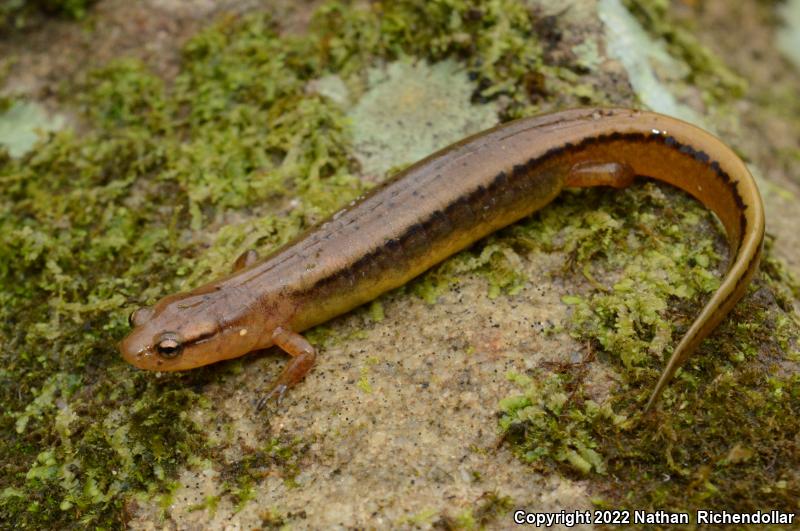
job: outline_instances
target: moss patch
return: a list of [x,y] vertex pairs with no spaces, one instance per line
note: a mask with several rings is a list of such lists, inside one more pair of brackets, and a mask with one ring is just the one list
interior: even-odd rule
[[[282,36],[268,16],[228,17],[191,40],[185,47],[183,69],[169,86],[137,62],[121,60],[87,77],[74,91],[87,123],[86,133],[57,132],[19,160],[0,153],[0,490],[0,521],[35,529],[71,526],[120,527],[134,493],[160,497],[163,507],[169,506],[177,470],[204,457],[213,461],[229,481],[223,494],[244,505],[264,468],[277,469],[290,483],[300,465],[294,443],[272,443],[230,464],[220,456],[224,443],[210,442],[207,433],[187,412],[204,407],[203,387],[239,367],[236,362],[161,378],[132,369],[119,360],[116,344],[127,331],[130,310],[229,270],[233,258],[251,247],[266,253],[366,190],[353,157],[353,136],[342,99],[309,89],[317,80],[338,78],[355,100],[367,90],[369,66],[407,58],[459,61],[475,87],[470,99],[495,103],[503,119],[534,113],[542,99],[557,93],[565,105],[600,101],[604,97],[575,82],[580,66],[545,64],[534,14],[521,2],[506,0],[426,2],[403,0],[359,9],[337,3],[323,5],[304,36]],[[718,245],[701,230],[686,238],[677,228],[708,216],[699,206],[652,186],[611,193],[594,191],[565,197],[553,208],[463,253],[413,284],[411,289],[431,300],[465,271],[487,275],[491,296],[518,290],[525,280],[516,264],[527,249],[566,250],[582,276],[603,289],[576,293],[566,301],[575,308],[574,335],[587,340],[621,373],[622,383],[606,405],[592,406],[581,374],[568,367],[536,385],[521,379],[521,397],[503,404],[507,432],[518,436],[519,452],[542,467],[556,466],[591,474],[605,469],[620,482],[605,498],[638,506],[679,507],[684,492],[718,502],[724,494],[763,488],[748,503],[773,493],[778,509],[797,498],[797,443],[788,438],[797,415],[798,383],[776,367],[792,361],[796,324],[785,310],[790,291],[771,298],[786,281],[769,255],[755,292],[716,337],[679,378],[644,435],[626,423],[606,420],[633,416],[653,384],[673,334],[673,321],[684,328],[695,313],[694,297],[713,289]],[[507,502],[498,497],[454,518],[462,528],[478,524]],[[633,291],[620,271],[648,287]],[[263,521],[279,526],[281,514],[267,512]],[[327,329],[319,326],[309,337],[324,342]],[[567,400],[543,400],[541,386],[559,396]],[[218,499],[209,498],[203,508],[213,511]],[[557,442],[567,418],[568,438]],[[686,251],[700,249],[691,264]]]
[[[474,507],[469,508],[456,515],[443,515],[433,522],[433,527],[437,529],[450,530],[468,530],[485,529],[492,524],[503,521],[514,506],[514,502],[510,497],[501,495],[497,492],[484,492],[482,496],[474,503]],[[411,523],[425,523],[424,518],[420,521]]]
[[699,29],[691,25],[691,21],[678,19],[671,15],[669,2],[665,0],[623,0],[625,5],[649,32],[664,39],[672,56],[682,59],[689,67],[685,81],[690,85],[701,89],[706,103],[717,105],[733,101],[741,97],[747,88],[746,80],[734,72],[719,58],[700,42],[696,36]]
[[[273,438],[264,448],[249,452],[241,459],[227,465],[223,469],[221,475],[223,482],[221,495],[230,495],[235,502],[237,512],[243,508],[245,504],[255,496],[253,490],[256,483],[270,474],[277,472],[290,487],[295,485],[295,478],[299,472],[299,461],[307,450],[309,445],[303,444],[300,440],[282,441]],[[214,497],[206,501],[204,508],[213,511],[218,499]]]
[[87,11],[97,0],[0,0],[0,34],[11,29],[24,29],[43,15],[63,17],[69,19],[79,19],[85,16]]
[[[169,86],[139,63],[121,59],[87,76],[72,92],[85,120],[85,132],[56,131],[19,160],[0,154],[0,480],[0,520],[24,528],[63,527],[72,523],[97,527],[118,527],[126,518],[127,504],[135,492],[160,497],[164,507],[169,505],[177,469],[201,458],[217,459],[223,443],[212,443],[188,411],[206,406],[202,388],[237,367],[236,363],[161,377],[131,369],[119,359],[116,344],[128,330],[127,316],[132,309],[225,272],[236,255],[252,247],[266,253],[365,191],[352,155],[352,135],[341,101],[307,89],[316,80],[336,75],[359,97],[370,65],[403,57],[461,61],[475,85],[473,100],[496,99],[505,118],[535,111],[537,101],[548,93],[539,81],[546,74],[563,98],[586,101],[585,87],[571,88],[575,77],[566,64],[551,68],[543,63],[533,15],[520,1],[500,0],[449,2],[402,1],[356,9],[333,2],[321,8],[305,36],[282,36],[268,16],[228,17],[187,42],[182,70]],[[230,493],[245,504],[249,472],[243,481],[232,480]],[[499,256],[490,245],[472,262],[485,269]],[[496,286],[514,287],[500,274]]]
[[[592,277],[585,289],[565,299],[574,309],[567,327],[573,336],[588,343],[598,359],[617,371],[618,383],[599,406],[591,396],[584,362],[560,366],[554,376],[515,377],[523,392],[501,402],[501,427],[513,450],[525,460],[546,468],[554,466],[595,478],[599,504],[619,508],[684,511],[699,508],[750,511],[769,506],[786,511],[798,510],[800,443],[797,438],[800,407],[800,378],[796,376],[798,327],[788,275],[767,252],[761,272],[749,294],[680,372],[662,398],[656,413],[643,417],[639,414],[670,350],[690,324],[704,299],[719,283],[708,271],[720,268],[720,244],[709,230],[709,214],[684,195],[665,194],[654,184],[617,193],[591,191],[566,198],[526,223],[511,229],[539,247],[567,250],[574,259],[566,274]],[[547,217],[558,217],[566,227],[555,234]]]

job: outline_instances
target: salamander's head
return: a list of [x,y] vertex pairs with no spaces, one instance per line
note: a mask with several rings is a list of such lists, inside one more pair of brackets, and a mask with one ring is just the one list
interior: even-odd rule
[[225,309],[230,307],[230,301],[223,295],[211,291],[174,295],[164,298],[152,307],[144,307],[130,313],[129,320],[133,330],[120,344],[120,351],[126,361],[141,369],[161,371],[174,371],[185,370],[240,356],[257,348],[258,335],[255,329],[242,320],[230,318]]

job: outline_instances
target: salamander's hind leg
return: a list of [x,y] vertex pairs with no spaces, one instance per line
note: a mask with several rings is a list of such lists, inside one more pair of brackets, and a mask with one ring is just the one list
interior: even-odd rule
[[303,336],[290,330],[279,327],[273,333],[273,343],[292,356],[284,369],[272,384],[267,394],[259,400],[256,408],[260,410],[269,401],[274,398],[280,403],[287,389],[300,381],[312,367],[316,357],[316,350]]
[[564,186],[569,187],[578,187],[609,186],[617,188],[623,188],[629,186],[637,176],[631,167],[624,163],[612,162],[602,162],[589,160],[577,163],[570,169],[566,177]]

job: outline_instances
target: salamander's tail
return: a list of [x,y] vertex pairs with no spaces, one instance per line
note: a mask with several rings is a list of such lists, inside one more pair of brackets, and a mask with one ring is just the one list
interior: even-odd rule
[[645,412],[650,410],[675,373],[743,296],[758,266],[762,248],[765,222],[762,201],[754,180],[746,166],[734,152],[710,133],[688,123],[654,113],[637,111],[615,110],[605,112],[605,122],[629,141],[614,144],[612,134],[609,146],[597,142],[589,144],[579,155],[579,159],[565,177],[565,186],[583,187],[605,185],[624,187],[636,176],[646,176],[676,186],[698,199],[719,218],[725,228],[731,253],[729,266],[720,286],[705,305],[675,349],[645,407]]
[[657,400],[676,372],[686,361],[699,345],[715,328],[745,294],[750,280],[758,268],[761,252],[761,241],[763,237],[763,224],[761,234],[754,252],[745,251],[743,244],[727,272],[722,283],[696,318],[675,349],[660,377],[644,409],[645,413],[652,409]]

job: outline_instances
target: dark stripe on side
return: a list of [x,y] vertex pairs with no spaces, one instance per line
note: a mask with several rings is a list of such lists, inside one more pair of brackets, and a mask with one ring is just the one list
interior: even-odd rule
[[[523,163],[514,165],[509,171],[500,171],[486,186],[480,185],[470,192],[456,197],[444,209],[429,213],[427,217],[411,225],[401,234],[387,242],[377,243],[375,248],[345,268],[317,281],[311,290],[337,283],[349,275],[353,281],[368,276],[387,262],[396,263],[411,260],[424,253],[429,243],[445,238],[459,227],[464,227],[471,220],[473,225],[493,216],[496,206],[506,204],[512,195],[526,192],[532,183],[530,176],[541,164],[570,152],[580,151],[593,145],[619,141],[663,144],[707,166],[731,192],[733,198],[740,212],[740,236],[746,234],[747,222],[744,212],[746,206],[736,184],[714,159],[706,153],[678,141],[673,136],[651,133],[614,133],[586,138],[576,144],[568,143],[549,150],[539,157],[534,157]],[[734,258],[739,248],[733,250]],[[479,205],[477,212],[473,205]]]
[[[542,156],[533,158],[523,165],[515,166],[515,170],[523,166],[529,168],[548,159],[559,156],[569,151],[579,151],[592,145],[616,141],[654,143],[663,144],[704,164],[714,172],[725,186],[729,189],[740,212],[739,221],[741,237],[746,233],[747,225],[747,220],[744,212],[747,207],[738,189],[738,184],[721,167],[718,161],[712,159],[707,153],[695,149],[689,145],[680,143],[677,139],[669,135],[650,133],[627,133],[615,132],[610,134],[587,138],[576,144],[567,143],[562,146],[551,148]],[[734,255],[738,252],[738,248],[733,250]]]

